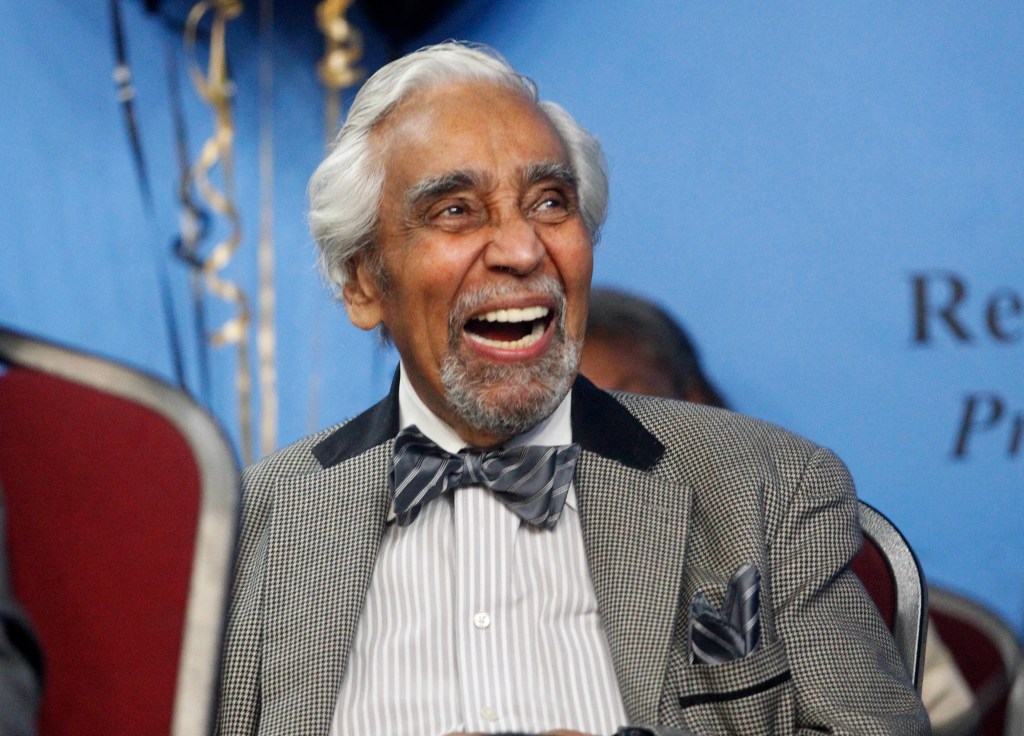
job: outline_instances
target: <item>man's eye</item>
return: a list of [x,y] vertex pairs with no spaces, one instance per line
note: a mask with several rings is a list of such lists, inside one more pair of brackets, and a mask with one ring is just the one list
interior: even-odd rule
[[430,210],[427,216],[427,224],[445,231],[457,232],[470,230],[479,225],[484,216],[481,208],[473,206],[470,202],[461,201],[453,202],[449,201],[438,205]]
[[564,219],[568,216],[570,207],[567,198],[561,194],[553,193],[547,193],[541,196],[532,208],[533,217],[544,222],[558,222]]
[[469,212],[469,208],[464,202],[449,202],[433,207],[427,214],[427,219],[432,221],[441,220],[448,218],[458,218],[466,216]]

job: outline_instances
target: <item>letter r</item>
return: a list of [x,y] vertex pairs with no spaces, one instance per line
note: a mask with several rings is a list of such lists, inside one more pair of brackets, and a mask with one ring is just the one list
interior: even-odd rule
[[[944,273],[920,274],[912,276],[914,307],[914,342],[924,344],[930,341],[929,322],[932,317],[937,317],[945,323],[955,338],[963,342],[969,342],[972,338],[957,316],[956,310],[967,295],[965,285],[953,272]],[[945,280],[949,286],[949,300],[943,306],[933,305],[929,299],[929,284],[931,280]]]

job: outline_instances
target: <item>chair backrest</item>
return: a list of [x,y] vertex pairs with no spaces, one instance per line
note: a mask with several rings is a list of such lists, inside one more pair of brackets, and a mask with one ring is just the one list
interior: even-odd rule
[[[933,584],[929,589],[929,612],[935,626],[975,696],[980,715],[979,736],[1022,736],[1024,728],[1010,729],[1008,719],[1012,682],[1024,660],[1021,643],[1013,629],[997,614],[973,599]],[[1024,698],[1024,693],[1017,693],[1018,702]],[[1017,685],[1018,692],[1024,685]]]
[[850,565],[870,594],[892,634],[901,657],[916,687],[920,691],[923,666],[927,604],[927,592],[921,566],[906,539],[889,519],[866,502],[860,501],[860,523],[864,539],[862,547]]
[[201,736],[210,733],[218,679],[219,657],[238,514],[238,468],[233,452],[212,419],[182,392],[138,371],[0,328],[0,479],[5,493],[11,586],[35,626],[45,659],[45,683],[39,723],[39,735]]

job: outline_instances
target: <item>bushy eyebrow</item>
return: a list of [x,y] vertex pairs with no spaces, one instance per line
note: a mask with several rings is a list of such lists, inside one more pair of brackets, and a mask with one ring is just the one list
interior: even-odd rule
[[424,204],[460,191],[478,186],[483,179],[478,173],[467,170],[458,170],[435,177],[426,178],[409,188],[405,196],[406,211],[413,211]]
[[529,165],[523,172],[523,183],[528,186],[547,180],[554,180],[569,188],[575,193],[578,189],[578,179],[575,173],[568,164],[555,162],[543,162]]
[[[408,189],[405,198],[406,212],[413,212],[428,203],[463,190],[486,187],[487,177],[479,172],[471,170],[457,170],[434,177],[425,178]],[[522,180],[526,187],[545,181],[554,180],[576,193],[579,180],[569,165],[557,162],[539,162],[528,166],[523,171]]]

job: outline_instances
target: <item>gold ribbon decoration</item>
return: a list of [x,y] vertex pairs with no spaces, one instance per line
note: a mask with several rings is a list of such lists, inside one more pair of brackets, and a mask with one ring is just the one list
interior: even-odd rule
[[[248,351],[250,319],[248,299],[239,285],[220,276],[241,245],[241,220],[235,200],[233,161],[234,128],[231,105],[235,87],[228,77],[225,40],[227,23],[240,15],[244,5],[238,0],[202,0],[194,5],[187,18],[185,29],[185,46],[191,60],[189,69],[193,84],[202,99],[211,107],[214,117],[214,131],[204,143],[192,170],[192,177],[199,194],[213,212],[228,220],[229,231],[226,237],[214,245],[203,266],[207,289],[216,296],[235,307],[235,314],[211,334],[210,341],[214,346],[235,345],[237,350],[236,386],[238,402],[240,440],[243,463],[252,461],[252,388]],[[207,14],[212,14],[209,44],[209,59],[205,75],[196,57],[196,44],[199,24]],[[211,171],[220,165],[222,188],[218,189],[210,179]]]
[[325,52],[317,67],[318,76],[325,89],[325,139],[329,142],[337,131],[341,115],[341,90],[354,84],[362,78],[364,72],[355,66],[363,54],[363,40],[358,30],[345,19],[345,13],[354,0],[323,0],[316,6],[316,19],[318,27],[325,38]]
[[[324,55],[317,65],[318,77],[325,91],[324,130],[325,141],[329,144],[337,132],[341,117],[341,92],[344,88],[352,86],[362,79],[364,71],[355,66],[363,54],[362,34],[344,17],[353,0],[323,0],[317,4],[315,12],[317,25],[325,39]],[[318,426],[317,413],[322,385],[322,339],[324,314],[319,310],[314,314],[310,330],[312,365],[309,376],[309,388],[307,421],[310,428]]]
[[258,290],[258,323],[256,339],[260,404],[260,455],[266,455],[276,450],[278,417],[277,377],[275,361],[276,345],[276,333],[274,319],[275,294],[274,283],[273,200],[274,175],[273,139],[274,106],[273,48],[273,0],[260,0],[259,141],[260,221],[259,227],[258,256],[259,285]]

